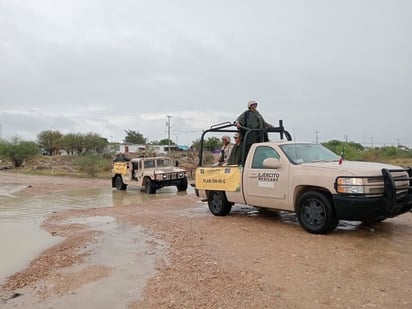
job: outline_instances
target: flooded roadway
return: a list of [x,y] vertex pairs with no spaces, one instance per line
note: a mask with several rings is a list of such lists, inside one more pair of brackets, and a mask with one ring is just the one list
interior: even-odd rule
[[23,184],[8,184],[0,183],[0,246],[1,250],[0,261],[0,284],[10,275],[25,268],[31,260],[37,256],[44,250],[61,241],[60,237],[53,236],[39,227],[45,218],[52,213],[68,209],[84,209],[131,205],[157,199],[163,199],[169,196],[186,195],[193,189],[189,187],[187,192],[177,192],[176,187],[168,187],[158,190],[156,194],[152,195],[145,194],[136,188],[130,188],[126,191],[117,191],[110,188],[90,188],[51,192],[34,195],[21,194],[21,190],[30,186]]

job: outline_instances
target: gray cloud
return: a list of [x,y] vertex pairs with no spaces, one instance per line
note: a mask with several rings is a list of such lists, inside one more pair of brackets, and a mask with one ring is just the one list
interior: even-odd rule
[[260,101],[259,109],[268,121],[277,124],[278,119],[283,119],[286,126],[300,140],[314,140],[317,133],[321,141],[347,138],[360,143],[391,144],[402,143],[412,147],[412,140],[408,128],[412,94],[412,39],[411,2],[406,0],[314,1],[184,1],[56,1],[36,0],[13,2],[0,0],[0,121],[3,137],[19,135],[33,140],[41,130],[55,128],[63,132],[96,132],[111,140],[122,141],[125,129],[137,130],[150,140],[166,138],[166,115],[172,115],[172,138],[186,145],[200,137],[201,131],[216,123],[234,120],[244,109],[249,98]]

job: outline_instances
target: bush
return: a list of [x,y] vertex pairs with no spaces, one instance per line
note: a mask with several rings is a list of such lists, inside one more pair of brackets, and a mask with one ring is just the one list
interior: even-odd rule
[[9,141],[0,141],[0,155],[12,161],[15,167],[21,167],[26,159],[33,157],[39,153],[40,149],[36,143],[28,141],[22,140],[18,137],[14,137]]
[[74,164],[78,167],[79,171],[83,173],[89,177],[97,177],[100,172],[107,172],[111,170],[111,162],[106,159],[101,155],[83,155],[85,156],[80,156],[74,160]]

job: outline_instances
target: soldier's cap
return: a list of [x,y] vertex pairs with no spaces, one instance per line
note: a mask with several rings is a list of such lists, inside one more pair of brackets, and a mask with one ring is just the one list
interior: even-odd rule
[[250,100],[250,102],[249,100],[247,106],[249,109],[251,105],[256,105],[256,107],[258,103],[254,100]]
[[234,138],[241,137],[241,134],[239,133],[235,133]]

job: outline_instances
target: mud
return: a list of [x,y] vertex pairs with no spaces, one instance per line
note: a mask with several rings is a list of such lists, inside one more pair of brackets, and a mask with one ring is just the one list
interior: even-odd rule
[[[42,229],[54,237],[65,239],[50,247],[34,258],[27,267],[11,275],[0,288],[0,298],[8,300],[1,305],[6,308],[25,308],[29,305],[41,308],[95,307],[108,308],[366,308],[410,308],[412,304],[412,269],[411,264],[412,214],[408,213],[372,226],[363,226],[356,222],[340,222],[337,230],[329,235],[311,235],[301,229],[292,213],[260,212],[251,207],[236,205],[229,217],[215,217],[210,214],[205,203],[199,202],[193,194],[158,196],[151,200],[134,200],[140,192],[131,190],[122,195],[110,189],[112,201],[121,200],[121,207],[94,206],[88,209],[68,207],[46,216],[41,224]],[[63,191],[90,188],[101,189],[107,182],[66,179],[19,176],[22,183],[32,184],[18,193],[27,196],[36,196],[62,190],[60,183],[65,183]],[[0,183],[7,183],[8,175],[0,174]]]

